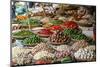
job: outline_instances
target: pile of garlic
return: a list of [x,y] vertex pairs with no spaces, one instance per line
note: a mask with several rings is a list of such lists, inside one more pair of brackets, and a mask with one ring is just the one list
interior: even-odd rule
[[38,60],[45,57],[50,58],[54,58],[56,56],[54,54],[47,51],[39,51],[41,52],[37,52],[34,56],[34,59],[37,60]]
[[91,49],[91,48],[95,48],[95,45],[94,47],[92,46],[88,46],[85,48],[81,48],[77,51],[74,53],[74,56],[77,61],[94,61],[96,58],[95,49]]
[[29,49],[18,47],[13,47],[12,50],[12,61],[17,64],[20,65],[28,64],[29,63],[33,62],[33,57],[31,53],[31,50]]
[[45,43],[41,43],[37,44],[35,47],[31,48],[33,49],[31,50],[33,55],[40,51],[43,51],[41,50],[46,51],[51,52],[51,53],[55,51],[52,47]]

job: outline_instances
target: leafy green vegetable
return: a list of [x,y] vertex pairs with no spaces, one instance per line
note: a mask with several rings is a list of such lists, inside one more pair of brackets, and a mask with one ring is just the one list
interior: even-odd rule
[[42,39],[36,35],[33,35],[23,40],[23,44],[26,45],[31,45],[42,42]]
[[26,25],[30,25],[29,24],[33,26],[40,26],[41,22],[39,20],[30,18],[29,19],[21,20],[15,20],[14,22],[18,24]]
[[50,23],[54,25],[58,25],[64,23],[60,20],[52,20],[48,23]]
[[30,18],[29,21],[30,21],[30,25],[39,26],[41,22],[39,20]]
[[79,30],[74,30],[76,29],[72,30],[74,29],[65,29],[64,32],[65,35],[69,35],[72,39],[79,40],[85,40],[91,45],[95,45],[96,42],[91,38],[87,37],[86,35],[81,33]]
[[87,37],[88,36],[86,36],[79,31],[80,30],[70,29],[65,29],[64,32],[65,35],[69,35],[72,39],[79,40],[85,39],[86,41]]
[[21,30],[21,31],[13,33],[13,36],[23,36],[21,37],[26,36],[30,36],[34,34],[35,33],[30,32],[32,31],[26,30]]
[[28,19],[24,19],[26,20],[18,20],[18,23],[24,25],[28,25]]
[[70,36],[73,37],[71,38],[78,40],[87,40],[87,36],[83,34],[75,34]]
[[71,36],[75,34],[80,34],[82,33],[78,30],[72,29],[65,29],[64,32],[65,35],[67,35]]

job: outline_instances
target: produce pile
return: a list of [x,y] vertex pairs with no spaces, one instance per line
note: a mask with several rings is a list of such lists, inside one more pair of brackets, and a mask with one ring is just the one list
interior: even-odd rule
[[36,35],[34,33],[28,30],[18,30],[20,31],[13,32],[12,35],[13,37],[18,38],[23,38],[30,37],[32,35]]
[[[85,28],[90,27],[90,25],[94,23],[90,22],[91,15],[90,13],[86,13],[85,15],[84,10],[85,10],[88,12],[86,8],[80,8],[84,6],[75,7],[71,5],[72,6],[61,5],[55,4],[58,6],[56,7],[52,7],[58,9],[53,11],[56,13],[45,11],[44,9],[43,14],[41,10],[41,12],[34,13],[34,11],[32,12],[31,13],[31,17],[30,15],[28,16],[19,15],[19,13],[14,19],[12,25],[12,26],[16,24],[16,29],[12,29],[12,39],[14,40],[12,43],[12,45],[15,44],[12,48],[12,65],[16,66],[27,65],[32,65],[47,64],[64,63],[80,62],[84,62],[91,61],[91,62],[96,60],[96,40],[93,39],[93,35],[90,37],[85,34],[83,28],[80,27],[84,27]],[[87,21],[91,24],[84,23],[81,24],[81,20],[82,22],[84,21],[82,20]],[[44,8],[45,10],[45,6],[48,6],[48,9],[50,5],[45,5]],[[79,10],[83,10],[83,14],[79,12],[82,12]],[[89,17],[86,16],[90,15]],[[67,9],[68,7],[70,9]],[[76,13],[73,12],[77,11],[76,12]],[[93,26],[93,25],[91,26],[92,28]],[[37,3],[40,4],[42,3]],[[30,13],[25,13],[28,14]],[[90,31],[89,29],[88,32]],[[21,45],[23,46],[18,46]],[[35,6],[37,6],[36,4]],[[66,6],[67,8],[65,8]],[[33,9],[35,10],[35,8]],[[61,10],[63,11],[60,11]],[[83,24],[85,25],[82,25]],[[93,30],[92,31],[93,33]]]
[[26,45],[31,45],[42,42],[42,39],[36,35],[34,35],[30,36],[30,37],[23,40],[23,44]]

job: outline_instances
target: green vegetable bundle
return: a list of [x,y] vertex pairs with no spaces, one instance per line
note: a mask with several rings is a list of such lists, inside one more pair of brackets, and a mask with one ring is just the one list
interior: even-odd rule
[[63,23],[61,20],[50,20],[52,21],[48,22],[54,25],[59,25]]
[[40,26],[41,22],[39,20],[30,18],[29,20],[30,24],[31,25],[36,26]]
[[25,26],[29,25],[29,24],[33,26],[40,26],[41,22],[39,20],[30,18],[28,19],[22,20],[18,20],[14,21],[15,23],[24,25]]
[[29,20],[27,19],[23,20],[18,20],[18,23],[24,25],[28,25]]
[[81,33],[82,34],[77,34],[70,36],[73,38],[71,39],[80,40],[85,40],[91,45],[95,45],[96,43],[92,38],[88,37],[85,35]]
[[82,34],[75,34],[71,36],[73,39],[78,40],[87,40],[88,39],[87,36],[81,33]]
[[71,36],[77,34],[81,34],[81,31],[80,30],[72,29],[65,29],[64,32],[65,35],[67,35]]
[[65,35],[69,35],[72,39],[78,40],[82,40],[85,39],[86,41],[87,37],[87,36],[83,34],[82,34],[80,30],[70,29],[65,29],[64,32]]
[[92,38],[87,37],[84,33],[83,35],[82,32],[78,30],[72,29],[65,29],[64,32],[64,34],[70,36],[72,39],[77,40],[85,40],[90,44],[92,45],[96,43],[95,42]]
[[12,34],[14,37],[28,37],[32,35],[34,35],[34,33],[28,30],[22,30],[17,32],[16,32]]
[[34,35],[31,36],[23,40],[23,44],[26,45],[32,45],[42,42],[42,39],[38,36],[34,34]]

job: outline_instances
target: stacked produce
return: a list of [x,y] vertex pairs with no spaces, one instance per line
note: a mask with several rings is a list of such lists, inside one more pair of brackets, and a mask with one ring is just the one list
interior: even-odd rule
[[33,56],[36,52],[38,52],[42,50],[46,51],[51,52],[51,53],[55,51],[55,49],[54,49],[49,45],[45,43],[41,43],[32,48],[32,52]]
[[38,34],[39,36],[44,37],[48,37],[54,33],[48,29],[43,29],[39,31]]
[[39,51],[41,52],[37,52],[34,56],[34,59],[37,60],[38,60],[44,57],[50,58],[54,58],[55,56],[55,55],[46,51]]
[[67,29],[78,29],[79,27],[77,23],[73,21],[67,21],[61,25],[63,26],[63,27]]
[[26,45],[33,46],[37,44],[38,43],[42,42],[42,39],[36,35],[35,34],[23,40],[23,44]]
[[[70,5],[56,4],[34,3],[33,7],[28,9],[29,12],[27,12],[23,15],[17,15],[16,13],[16,17],[12,20],[12,29],[14,25],[15,26],[18,27],[18,30],[14,29],[12,32],[12,48],[12,65],[18,66],[25,65],[25,66],[30,65],[46,64],[61,63],[68,63],[77,62],[81,62],[86,61],[84,62],[91,61],[95,61],[96,59],[96,42],[93,37],[93,35],[89,36],[86,35],[94,34],[90,32],[92,31],[93,33],[93,23],[95,23],[95,19],[94,21],[95,15],[95,11],[92,13],[89,12],[93,12],[86,9],[88,7],[80,6],[78,4],[78,8],[77,6]],[[95,34],[95,31],[94,32]],[[85,32],[87,33],[84,33]],[[13,45],[14,44],[16,45]]]
[[62,31],[59,31],[55,32],[52,36],[51,34],[50,41],[53,45],[54,44],[58,45],[66,43],[68,39],[68,36],[64,35]]
[[96,56],[95,51],[95,50],[87,48],[81,48],[76,52],[74,53],[75,59],[78,61],[95,61]]
[[52,20],[48,23],[51,23],[53,25],[59,25],[63,23],[61,20]]
[[32,35],[34,35],[34,33],[28,30],[19,30],[21,31],[13,32],[12,36],[13,34],[13,37],[18,38],[23,38],[28,37]]
[[31,53],[31,51],[32,50],[23,48],[17,47],[13,47],[12,50],[12,62],[15,64],[21,65],[28,64],[32,62],[33,62],[33,57]]
[[59,25],[54,25],[50,27],[51,32],[52,31],[63,30],[63,28]]
[[81,34],[81,31],[74,29],[76,30],[72,29],[65,29],[64,32],[65,35],[73,36],[74,35]]
[[18,19],[16,20],[24,20],[28,18],[27,16],[18,15],[16,18]]

